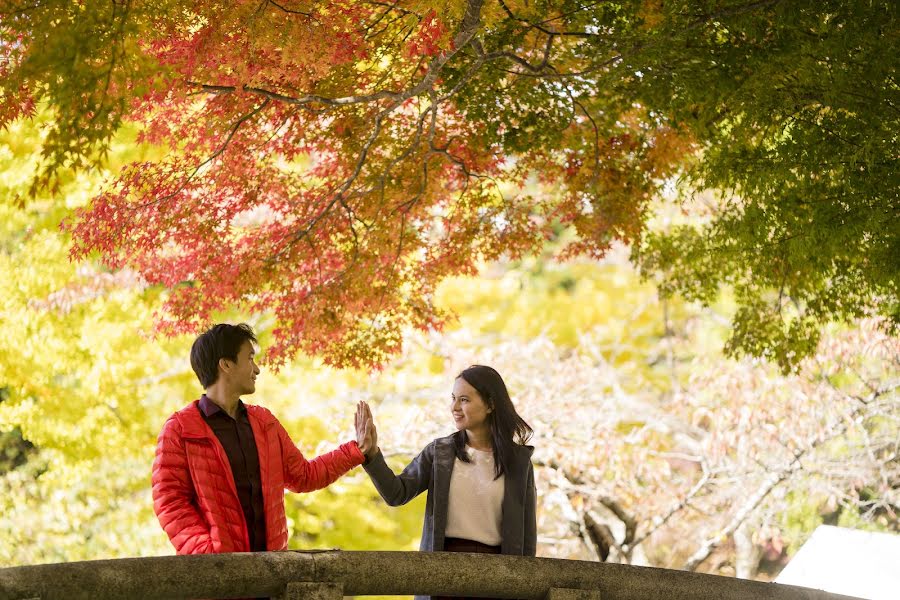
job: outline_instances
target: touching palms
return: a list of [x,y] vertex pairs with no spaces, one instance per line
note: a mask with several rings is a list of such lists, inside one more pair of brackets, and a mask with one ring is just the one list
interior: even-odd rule
[[357,410],[355,416],[356,439],[360,449],[367,459],[375,455],[378,449],[377,444],[377,432],[369,405],[364,401],[360,401],[357,405]]

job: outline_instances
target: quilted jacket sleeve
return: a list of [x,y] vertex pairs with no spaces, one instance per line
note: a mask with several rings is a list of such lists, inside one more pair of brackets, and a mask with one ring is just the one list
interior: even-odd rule
[[434,442],[432,442],[407,466],[399,476],[395,475],[385,461],[383,455],[380,451],[364,467],[379,493],[388,505],[393,506],[404,505],[427,489],[430,485],[433,471]]
[[195,492],[188,467],[187,457],[177,421],[173,416],[165,424],[159,436],[152,471],[152,491],[154,511],[178,554],[201,554],[214,552],[209,527],[197,508]]
[[288,434],[281,424],[276,421],[276,427],[282,451],[285,487],[294,492],[307,492],[316,490],[326,487],[353,468],[363,463],[364,457],[355,441],[343,444],[335,450],[308,461],[290,438]]

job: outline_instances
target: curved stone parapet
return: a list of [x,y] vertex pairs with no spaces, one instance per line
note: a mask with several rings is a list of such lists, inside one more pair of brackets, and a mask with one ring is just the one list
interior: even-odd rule
[[850,598],[813,589],[672,570],[571,560],[462,553],[399,552],[289,551],[115,559],[0,568],[0,600],[66,600],[226,598],[269,596],[289,600],[302,597],[323,599],[339,598],[343,595],[465,595],[542,600],[546,598],[608,600],[845,600]]

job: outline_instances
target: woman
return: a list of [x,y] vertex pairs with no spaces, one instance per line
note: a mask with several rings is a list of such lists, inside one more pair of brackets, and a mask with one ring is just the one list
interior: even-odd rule
[[[446,437],[435,439],[397,476],[388,467],[377,445],[363,465],[383,499],[391,506],[403,505],[428,489],[420,550],[493,553],[534,556],[536,548],[536,496],[531,455],[534,447],[525,445],[534,431],[516,412],[502,378],[496,370],[488,366],[474,365],[458,374],[453,387],[450,407],[457,431]],[[370,408],[363,401],[357,408],[357,422],[374,428]]]

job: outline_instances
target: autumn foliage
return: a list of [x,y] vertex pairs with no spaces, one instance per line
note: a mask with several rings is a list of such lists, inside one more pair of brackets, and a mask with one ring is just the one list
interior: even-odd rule
[[[451,5],[439,14],[424,4],[257,2],[168,2],[163,10],[145,3],[45,7],[14,13],[3,25],[22,40],[11,58],[24,90],[65,97],[58,109],[68,125],[50,132],[54,145],[37,184],[52,184],[59,167],[92,163],[120,122],[141,123],[140,141],[166,149],[161,159],[127,165],[92,204],[65,225],[74,233],[73,259],[98,253],[111,268],[134,267],[148,282],[172,289],[162,321],[172,331],[195,330],[229,305],[276,314],[278,325],[270,359],[281,362],[300,348],[342,365],[374,364],[398,350],[403,327],[438,328],[446,318],[431,303],[435,285],[447,275],[472,273],[480,261],[535,252],[558,225],[573,224],[583,234],[573,252],[601,255],[612,239],[636,240],[656,175],[670,170],[679,152],[660,152],[658,139],[671,139],[673,128],[638,108],[625,115],[592,116],[589,96],[528,76],[530,61],[540,62],[544,48],[523,52],[524,67],[494,51],[479,33],[490,24],[527,47],[545,37],[541,31],[474,2]],[[72,74],[81,84],[66,90],[45,79],[47,65],[34,65],[40,35],[59,38],[38,20],[55,18],[77,30],[87,14],[110,36],[109,44],[92,44]],[[561,192],[538,199],[523,191],[533,176]],[[3,123],[25,113],[34,94],[22,93],[20,103],[4,105]],[[559,37],[558,47],[576,49],[581,38]]]
[[[125,123],[140,126],[140,141],[157,149],[153,159],[126,165],[90,205],[65,224],[74,236],[73,259],[98,256],[111,268],[132,267],[151,284],[171,289],[161,321],[167,331],[195,331],[229,306],[276,316],[275,341],[268,358],[278,364],[303,349],[338,365],[377,365],[399,349],[403,328],[440,328],[447,318],[432,302],[436,284],[449,275],[473,273],[480,261],[527,256],[567,227],[578,234],[561,256],[602,256],[615,240],[639,246],[648,216],[648,205],[665,181],[692,164],[700,147],[706,161],[695,182],[739,191],[752,201],[759,190],[786,189],[772,173],[757,172],[766,187],[717,176],[739,157],[784,143],[783,131],[766,130],[771,116],[794,99],[793,92],[773,95],[752,88],[752,71],[735,65],[765,63],[770,39],[782,39],[791,52],[809,49],[790,45],[812,26],[827,43],[844,35],[842,8],[830,22],[817,7],[788,8],[775,1],[749,4],[628,2],[592,4],[471,0],[445,3],[345,1],[318,3],[293,0],[122,2],[37,2],[0,1],[0,48],[4,55],[0,126],[32,113],[41,101],[55,112],[33,188],[54,187],[63,171],[101,165],[117,132]],[[836,256],[810,266],[818,277],[807,276],[805,258],[785,259],[783,287],[802,309],[841,263],[867,284],[850,303],[809,304],[813,320],[852,315],[894,290],[896,269],[862,261],[866,247],[841,243],[828,250]],[[777,333],[792,327],[762,299],[779,279],[741,287],[752,310],[737,327],[739,347],[764,354],[768,343],[788,343]],[[746,270],[741,255],[757,243],[753,237],[726,257],[736,269],[702,273],[709,288],[759,277],[760,269]],[[673,261],[650,248],[641,254],[651,268],[671,274]],[[737,229],[779,240],[778,226]],[[832,100],[797,97],[798,111],[815,102],[826,108]],[[875,231],[883,225],[863,219],[853,235]],[[877,165],[884,147],[865,154]],[[819,80],[815,64],[802,79]],[[809,219],[829,224],[827,211]],[[719,164],[723,147],[735,154]],[[767,318],[775,325],[767,329],[754,326]],[[748,332],[772,332],[761,340]]]

